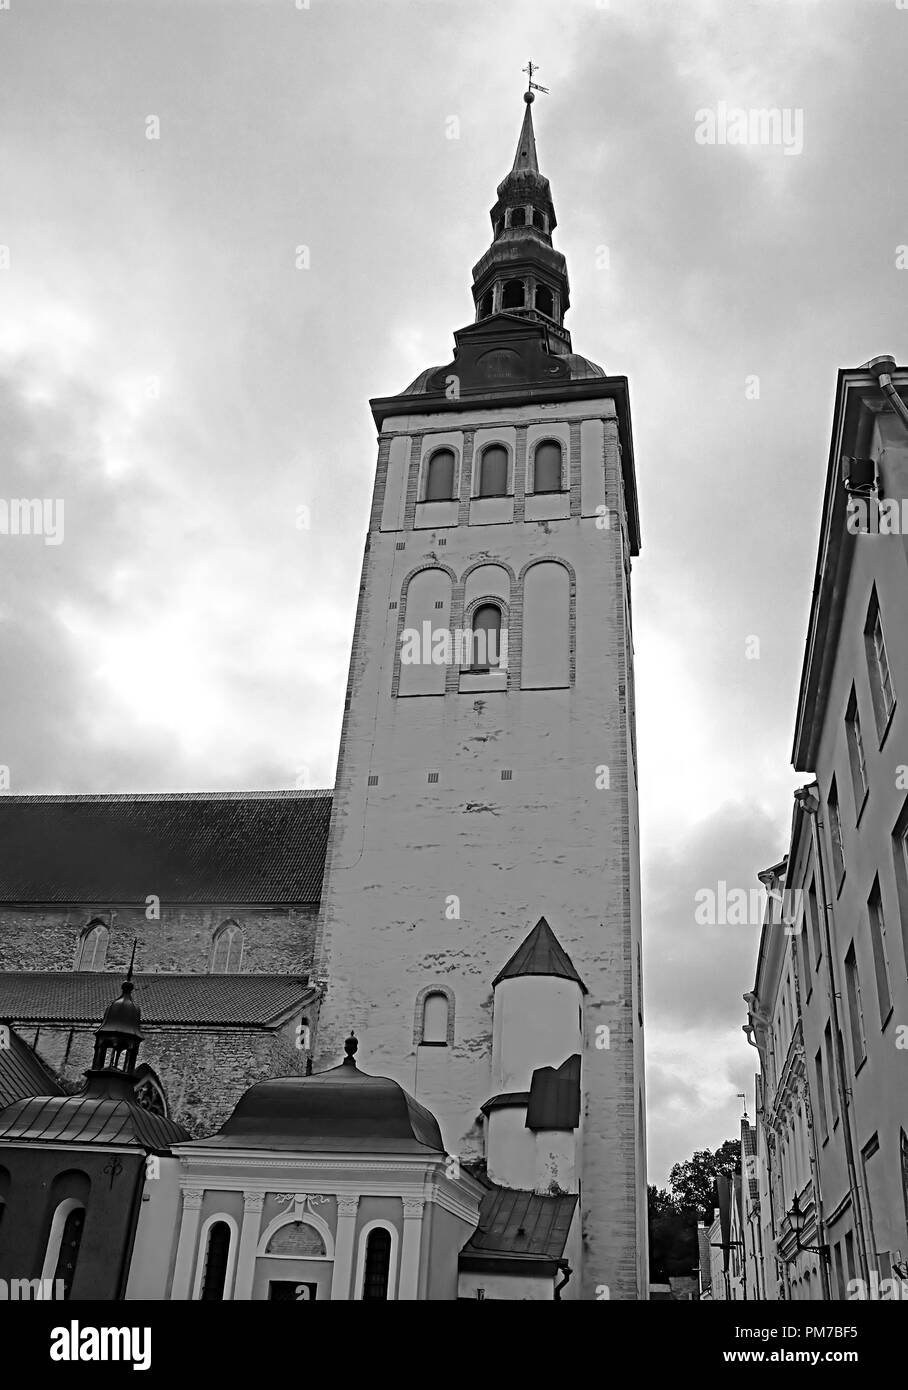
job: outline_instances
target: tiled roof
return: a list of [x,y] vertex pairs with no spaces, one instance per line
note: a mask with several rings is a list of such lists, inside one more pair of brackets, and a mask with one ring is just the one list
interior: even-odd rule
[[[305,979],[276,975],[225,975],[137,974],[134,998],[141,1010],[143,1026],[167,1024],[269,1027],[280,1021],[315,994]],[[99,1024],[107,1008],[119,993],[120,979],[116,972],[0,972],[0,1018],[22,1023],[61,1022]]]
[[0,1025],[9,1029],[8,1044],[5,1035],[0,1039],[0,1110],[20,1099],[37,1095],[52,1096],[64,1094],[63,1089],[41,1059],[15,1031],[7,1025]]
[[557,939],[545,918],[541,917],[539,921],[510,958],[493,982],[493,987],[506,978],[528,975],[557,976],[575,981],[582,987],[584,993],[588,992],[569,957]]
[[126,1144],[146,1149],[163,1150],[189,1137],[187,1131],[178,1123],[123,1100],[76,1095],[61,1097],[41,1096],[19,1100],[0,1113],[0,1140],[16,1143],[70,1143],[103,1145]]
[[151,892],[164,902],[246,904],[319,902],[332,800],[331,791],[280,791],[255,793],[166,794],[67,796],[0,796],[0,902],[82,903],[143,902]]
[[465,1268],[473,1258],[537,1261],[555,1261],[562,1258],[578,1199],[578,1194],[542,1195],[530,1191],[492,1186],[481,1201],[479,1224],[461,1253],[461,1261]]

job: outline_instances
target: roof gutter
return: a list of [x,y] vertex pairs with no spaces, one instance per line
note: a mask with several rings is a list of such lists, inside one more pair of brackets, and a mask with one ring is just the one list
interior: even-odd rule
[[898,369],[894,358],[890,354],[872,359],[868,364],[868,369],[876,376],[879,386],[908,431],[908,407],[894,387],[891,377],[891,370]]

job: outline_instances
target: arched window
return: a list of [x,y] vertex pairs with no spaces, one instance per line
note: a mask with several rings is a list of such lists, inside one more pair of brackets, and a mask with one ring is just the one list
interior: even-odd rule
[[525,304],[525,289],[523,281],[517,279],[506,281],[503,288],[502,303],[502,309],[522,308]]
[[366,1247],[362,1297],[363,1301],[387,1301],[391,1256],[391,1234],[385,1227],[376,1227],[369,1234],[366,1241]]
[[[452,576],[445,569],[432,567],[416,572],[411,578],[406,588],[403,625],[400,632],[400,643],[397,692],[399,696],[445,695],[447,665],[451,660],[450,651],[445,659],[443,646],[449,623],[452,587]],[[436,637],[426,649],[425,631],[438,635],[441,646],[435,647]],[[450,648],[450,635],[446,640]]]
[[549,317],[554,317],[554,298],[551,289],[547,286],[541,284],[536,286],[535,295],[535,306],[537,310],[545,314]]
[[481,604],[474,612],[472,622],[472,665],[474,670],[485,670],[497,668],[501,660],[501,637],[502,615],[501,609],[495,604]]
[[236,922],[229,921],[222,924],[214,934],[212,955],[210,973],[239,973],[241,965],[244,941],[242,929]]
[[546,230],[544,214],[537,209],[533,209],[532,216],[532,223],[535,228],[544,231]]
[[537,446],[534,454],[533,491],[537,493],[558,492],[562,490],[563,483],[562,474],[562,447],[557,441],[547,440]]
[[479,305],[479,318],[483,319],[492,315],[493,309],[493,293],[490,289],[482,298]]
[[109,936],[109,931],[105,923],[99,919],[93,919],[83,931],[80,937],[77,966],[79,971],[100,971],[105,967]]
[[480,459],[479,496],[483,497],[508,495],[508,456],[506,448],[499,445],[491,445],[484,450]]
[[222,1301],[224,1297],[227,1270],[230,1248],[231,1230],[225,1221],[216,1221],[209,1228],[206,1256],[200,1297],[201,1301]]
[[168,1111],[166,1097],[162,1084],[152,1069],[146,1064],[142,1064],[137,1071],[134,1092],[137,1103],[143,1108],[152,1113],[167,1117]]
[[511,227],[522,227],[526,225],[526,210],[523,206],[512,209],[511,216]]
[[422,1030],[420,1042],[424,1045],[448,1045],[449,1014],[449,999],[442,991],[433,991],[426,996],[423,1002]]
[[60,1202],[54,1211],[42,1271],[42,1279],[62,1280],[64,1300],[69,1298],[78,1260],[86,1212],[84,1203],[78,1199],[70,1197]]
[[523,583],[523,607],[521,689],[563,688],[570,685],[571,622],[570,574],[566,567],[554,561],[544,561],[533,564],[526,570]]
[[450,500],[454,497],[455,456],[451,449],[444,448],[436,451],[428,461],[426,476],[425,501]]

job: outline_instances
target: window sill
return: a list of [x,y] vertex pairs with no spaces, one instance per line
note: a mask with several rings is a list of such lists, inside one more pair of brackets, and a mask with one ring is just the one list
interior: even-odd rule
[[862,1058],[857,1064],[855,1068],[855,1077],[857,1077],[867,1063],[867,1053],[865,1052]]
[[471,498],[472,502],[508,498],[512,498],[514,494],[511,492],[503,492],[499,493],[492,493],[478,494]]
[[570,489],[565,487],[555,489],[537,490],[528,490],[525,495],[529,498],[563,496],[569,493]]
[[423,1040],[418,1045],[419,1047],[436,1048],[444,1048],[448,1047],[447,1041],[431,1041]]
[[885,1032],[887,1026],[893,1016],[894,1010],[894,1006],[891,1002],[888,1011],[881,1021],[880,1029],[881,1033]]
[[840,876],[838,877],[836,891],[836,899],[840,897],[847,873],[847,871],[843,868]]

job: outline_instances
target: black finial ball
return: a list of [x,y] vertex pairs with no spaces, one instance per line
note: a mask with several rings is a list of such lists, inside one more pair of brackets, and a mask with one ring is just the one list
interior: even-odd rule
[[531,104],[535,99],[534,95],[532,91],[527,91],[524,95],[524,99],[527,104]]
[[348,1058],[352,1060],[358,1049],[358,1040],[352,1032],[343,1045]]

